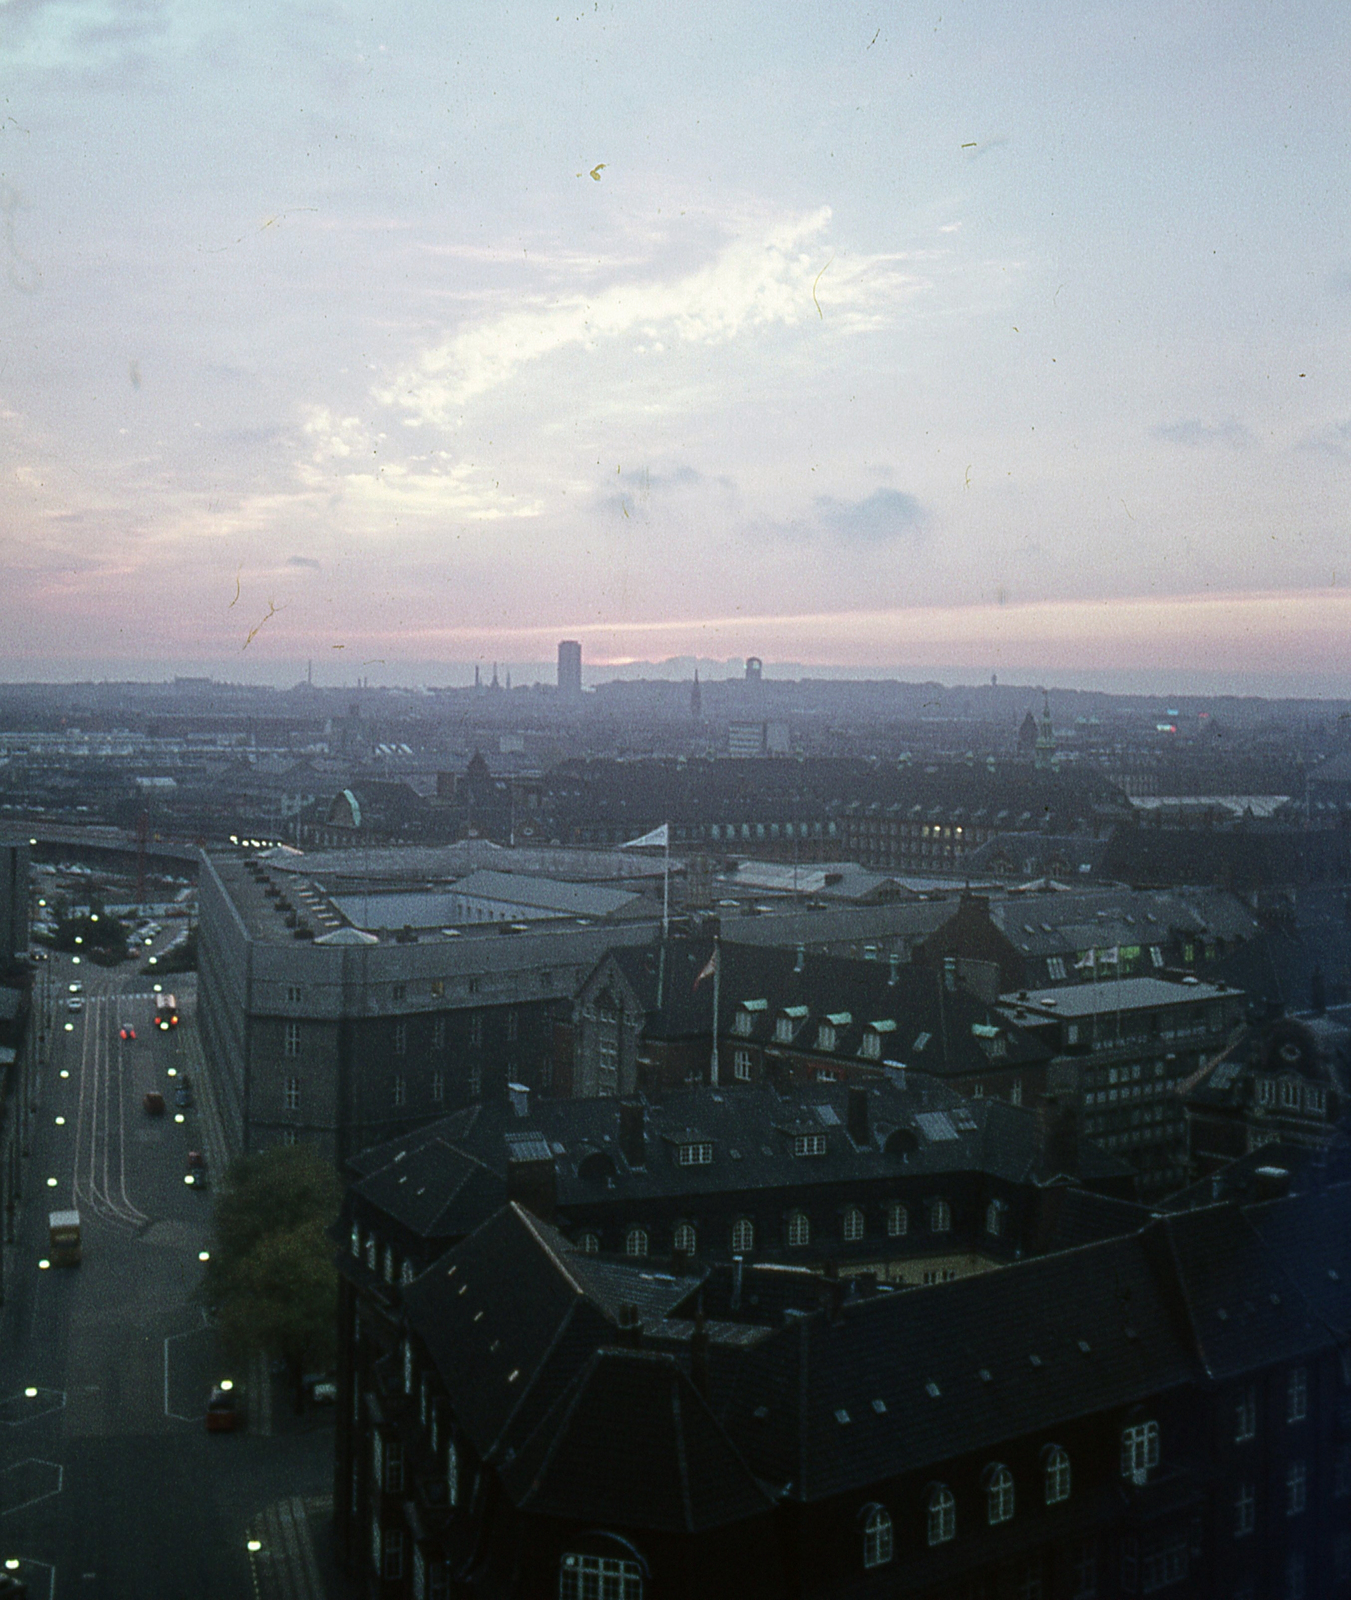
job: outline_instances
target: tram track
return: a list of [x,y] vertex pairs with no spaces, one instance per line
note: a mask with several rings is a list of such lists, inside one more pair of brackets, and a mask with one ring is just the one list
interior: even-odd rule
[[120,996],[96,994],[87,999],[80,1059],[73,1190],[77,1207],[86,1207],[101,1220],[137,1232],[151,1221],[130,1199],[126,1185],[126,1075],[122,1041],[112,1036]]

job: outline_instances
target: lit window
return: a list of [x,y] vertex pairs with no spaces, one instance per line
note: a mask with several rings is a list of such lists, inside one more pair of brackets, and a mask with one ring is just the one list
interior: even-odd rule
[[940,1199],[932,1202],[929,1208],[929,1230],[934,1233],[943,1233],[951,1231],[952,1223],[950,1205],[946,1200]]
[[800,1210],[795,1210],[789,1214],[787,1229],[787,1245],[795,1247],[806,1246],[810,1240],[810,1222],[808,1216]]
[[1257,1421],[1257,1397],[1255,1388],[1250,1387],[1241,1394],[1236,1403],[1235,1414],[1235,1442],[1243,1442],[1255,1438]]
[[696,1252],[696,1230],[690,1223],[680,1223],[675,1228],[673,1238],[673,1248],[688,1257],[693,1257]]
[[1149,1471],[1157,1466],[1159,1461],[1159,1429],[1156,1421],[1148,1421],[1143,1423],[1131,1425],[1123,1429],[1121,1449],[1121,1470],[1123,1477],[1127,1477],[1138,1484],[1144,1482]]
[[1014,1514],[1014,1482],[1012,1474],[1007,1467],[1001,1464],[993,1464],[985,1470],[985,1488],[987,1499],[987,1517],[990,1525],[995,1526],[1011,1520]]
[[646,1230],[640,1227],[632,1227],[627,1232],[625,1238],[625,1255],[631,1257],[647,1257],[650,1242]]
[[1235,1506],[1234,1534],[1236,1538],[1250,1535],[1255,1529],[1255,1486],[1249,1482],[1239,1484],[1236,1492]]
[[886,1215],[887,1236],[895,1238],[906,1235],[908,1231],[908,1210],[901,1201],[893,1201],[888,1203]]
[[843,1237],[846,1242],[857,1242],[863,1239],[865,1231],[865,1219],[863,1211],[857,1207],[849,1207],[845,1212],[843,1222]]
[[731,1252],[735,1255],[746,1255],[754,1250],[754,1225],[748,1217],[736,1220],[731,1233]]
[[284,1095],[284,1106],[287,1111],[295,1112],[300,1110],[300,1079],[296,1077],[290,1077],[285,1080]]
[[864,1521],[864,1546],[863,1563],[865,1568],[873,1568],[888,1564],[893,1559],[894,1545],[893,1523],[889,1512],[879,1504],[868,1507]]
[[927,1542],[930,1547],[955,1539],[956,1517],[955,1497],[947,1485],[937,1484],[931,1487],[927,1503]]
[[560,1571],[559,1600],[643,1600],[643,1583],[641,1569],[637,1562],[627,1559],[568,1553],[562,1557]]
[[298,1058],[300,1051],[300,1023],[295,1021],[289,1021],[285,1024],[284,1037],[284,1055],[289,1058]]
[[1307,1499],[1307,1467],[1302,1459],[1290,1463],[1287,1469],[1286,1480],[1286,1515],[1292,1517],[1305,1511]]
[[1307,1416],[1308,1389],[1307,1382],[1307,1369],[1301,1367],[1290,1370],[1287,1380],[1287,1423],[1294,1423],[1304,1420]]
[[1071,1489],[1071,1463],[1067,1452],[1060,1445],[1051,1445],[1043,1452],[1044,1472],[1044,1498],[1047,1505],[1057,1504],[1069,1500]]

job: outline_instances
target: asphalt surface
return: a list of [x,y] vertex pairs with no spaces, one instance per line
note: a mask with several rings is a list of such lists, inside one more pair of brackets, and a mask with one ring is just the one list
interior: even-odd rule
[[[331,1417],[321,1412],[296,1420],[260,1365],[243,1374],[229,1371],[205,1312],[193,1300],[209,1238],[211,1194],[185,1185],[189,1150],[204,1152],[211,1178],[222,1170],[224,1152],[201,1065],[191,1006],[192,979],[160,980],[180,997],[182,1022],[167,1035],[154,1028],[152,981],[129,964],[110,971],[55,956],[48,965],[53,1044],[39,1074],[17,1241],[10,1249],[0,1327],[0,1561],[15,1561],[31,1595],[200,1600],[286,1595],[309,1600],[337,1592],[327,1557],[332,1451]],[[211,1384],[229,1375],[246,1395],[250,1425],[237,1434],[206,1434],[203,1415]],[[81,1213],[83,1260],[77,1267],[49,1266],[47,1212],[74,1207]],[[173,1092],[185,1069],[193,1080],[193,1105],[179,1110]],[[165,1115],[147,1115],[142,1098],[151,1089],[164,1094]],[[69,982],[84,983],[83,1010],[67,1011]],[[118,1037],[126,1022],[135,1027],[135,1042]]]

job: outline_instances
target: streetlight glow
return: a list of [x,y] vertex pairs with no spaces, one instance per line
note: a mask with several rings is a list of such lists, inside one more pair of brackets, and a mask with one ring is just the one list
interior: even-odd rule
[[25,1396],[29,1398],[34,1398],[37,1396],[38,1392],[37,1388],[31,1386],[24,1389]]
[[175,1114],[174,1120],[176,1124],[182,1124],[185,1120],[184,1114],[180,1112]]
[[54,1188],[58,1186],[58,1179],[55,1177],[49,1177],[46,1181],[47,1187]]
[[39,1260],[38,1265],[40,1270],[48,1270],[50,1267],[50,1260],[43,1258]]
[[[68,1032],[74,1031],[74,1023],[67,1021],[64,1026],[64,1030]],[[68,1072],[63,1070],[61,1075],[64,1077],[68,1076]]]
[[65,1118],[59,1115],[54,1118],[55,1125],[59,1127],[65,1125]]
[[[64,1079],[68,1079],[70,1075],[68,1069],[61,1069],[59,1073],[60,1078]],[[66,1024],[68,1032],[73,1028],[73,1024]]]
[[199,1261],[206,1262],[210,1260],[210,1252],[206,1250],[201,1250],[198,1254]]
[[261,1550],[262,1546],[260,1541],[256,1539],[250,1539],[247,1543],[247,1548],[250,1553],[255,1553]]

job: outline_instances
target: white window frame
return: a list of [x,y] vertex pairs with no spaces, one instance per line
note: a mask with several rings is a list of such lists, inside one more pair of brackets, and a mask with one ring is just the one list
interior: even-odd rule
[[440,1050],[445,1047],[446,1039],[446,1021],[444,1016],[438,1016],[433,1022],[433,1048]]
[[1257,1430],[1257,1392],[1255,1387],[1250,1386],[1240,1394],[1235,1406],[1235,1442],[1245,1442],[1255,1438]]
[[395,1108],[402,1108],[406,1106],[407,1098],[407,1079],[403,1073],[397,1073],[393,1075],[391,1085],[392,1103]]
[[645,1228],[639,1225],[633,1225],[626,1229],[624,1255],[629,1258],[638,1259],[648,1257],[650,1242],[648,1232]]
[[865,1569],[872,1569],[889,1564],[894,1557],[894,1529],[893,1520],[887,1509],[878,1503],[866,1508],[863,1530],[864,1541],[863,1564]]
[[1159,1425],[1154,1419],[1139,1423],[1127,1425],[1121,1432],[1121,1475],[1137,1484],[1145,1483],[1149,1471],[1159,1465]]
[[950,1204],[946,1199],[940,1198],[930,1203],[929,1210],[929,1232],[934,1233],[947,1233],[952,1231],[952,1221]]
[[821,1157],[827,1155],[827,1142],[825,1133],[803,1133],[794,1136],[794,1156],[805,1158]]
[[908,1234],[909,1216],[906,1204],[898,1200],[888,1201],[886,1229],[888,1238],[904,1237]]
[[297,1112],[301,1109],[300,1104],[300,1098],[301,1086],[299,1077],[291,1076],[284,1081],[284,1109],[289,1112]]
[[393,1043],[393,1051],[395,1055],[402,1056],[407,1055],[408,1029],[406,1020],[400,1020],[395,1023]]
[[948,1486],[942,1483],[931,1486],[927,1500],[926,1513],[926,1525],[927,1544],[932,1547],[954,1540],[956,1531],[956,1506],[955,1497]]
[[1245,1480],[1237,1486],[1234,1503],[1234,1538],[1241,1538],[1251,1535],[1255,1531],[1256,1513],[1256,1488],[1253,1482]]
[[710,1141],[690,1141],[677,1146],[677,1164],[682,1167],[709,1165],[713,1162],[713,1147]]
[[697,1235],[695,1227],[686,1221],[676,1225],[673,1235],[673,1248],[691,1258],[696,1254],[697,1242]]
[[856,1243],[864,1238],[866,1230],[866,1217],[861,1207],[851,1206],[845,1209],[842,1228],[842,1235],[845,1242]]
[[987,1520],[990,1526],[998,1526],[1013,1519],[1015,1506],[1015,1488],[1013,1476],[1009,1468],[1001,1463],[993,1463],[986,1469],[984,1485],[987,1503]]
[[288,1059],[297,1059],[300,1054],[300,1025],[298,1021],[291,1020],[286,1022],[284,1026],[284,1056]]
[[430,1097],[433,1103],[439,1104],[444,1101],[445,1093],[445,1075],[441,1069],[433,1069],[430,1078]]
[[1070,1457],[1062,1445],[1054,1444],[1046,1447],[1043,1453],[1044,1465],[1044,1500],[1047,1505],[1061,1504],[1070,1498],[1072,1483],[1072,1471]]
[[788,1216],[785,1236],[787,1245],[792,1248],[806,1247],[810,1244],[811,1230],[810,1219],[806,1212],[796,1208]]
[[1297,1367],[1291,1369],[1287,1376],[1287,1406],[1286,1419],[1288,1424],[1294,1424],[1306,1420],[1308,1412],[1308,1377],[1307,1368]]
[[741,1217],[734,1222],[731,1232],[731,1252],[735,1255],[747,1255],[753,1252],[755,1247],[755,1227],[752,1219]]
[[1307,1487],[1308,1475],[1306,1462],[1300,1458],[1288,1464],[1286,1475],[1286,1517],[1292,1517],[1302,1514],[1307,1508]]
[[752,1078],[752,1059],[750,1050],[742,1048],[734,1049],[733,1060],[734,1080],[744,1082],[750,1082]]
[[561,1557],[558,1595],[560,1600],[643,1600],[643,1584],[642,1569],[637,1562],[626,1558],[590,1555],[577,1552],[567,1552]]

